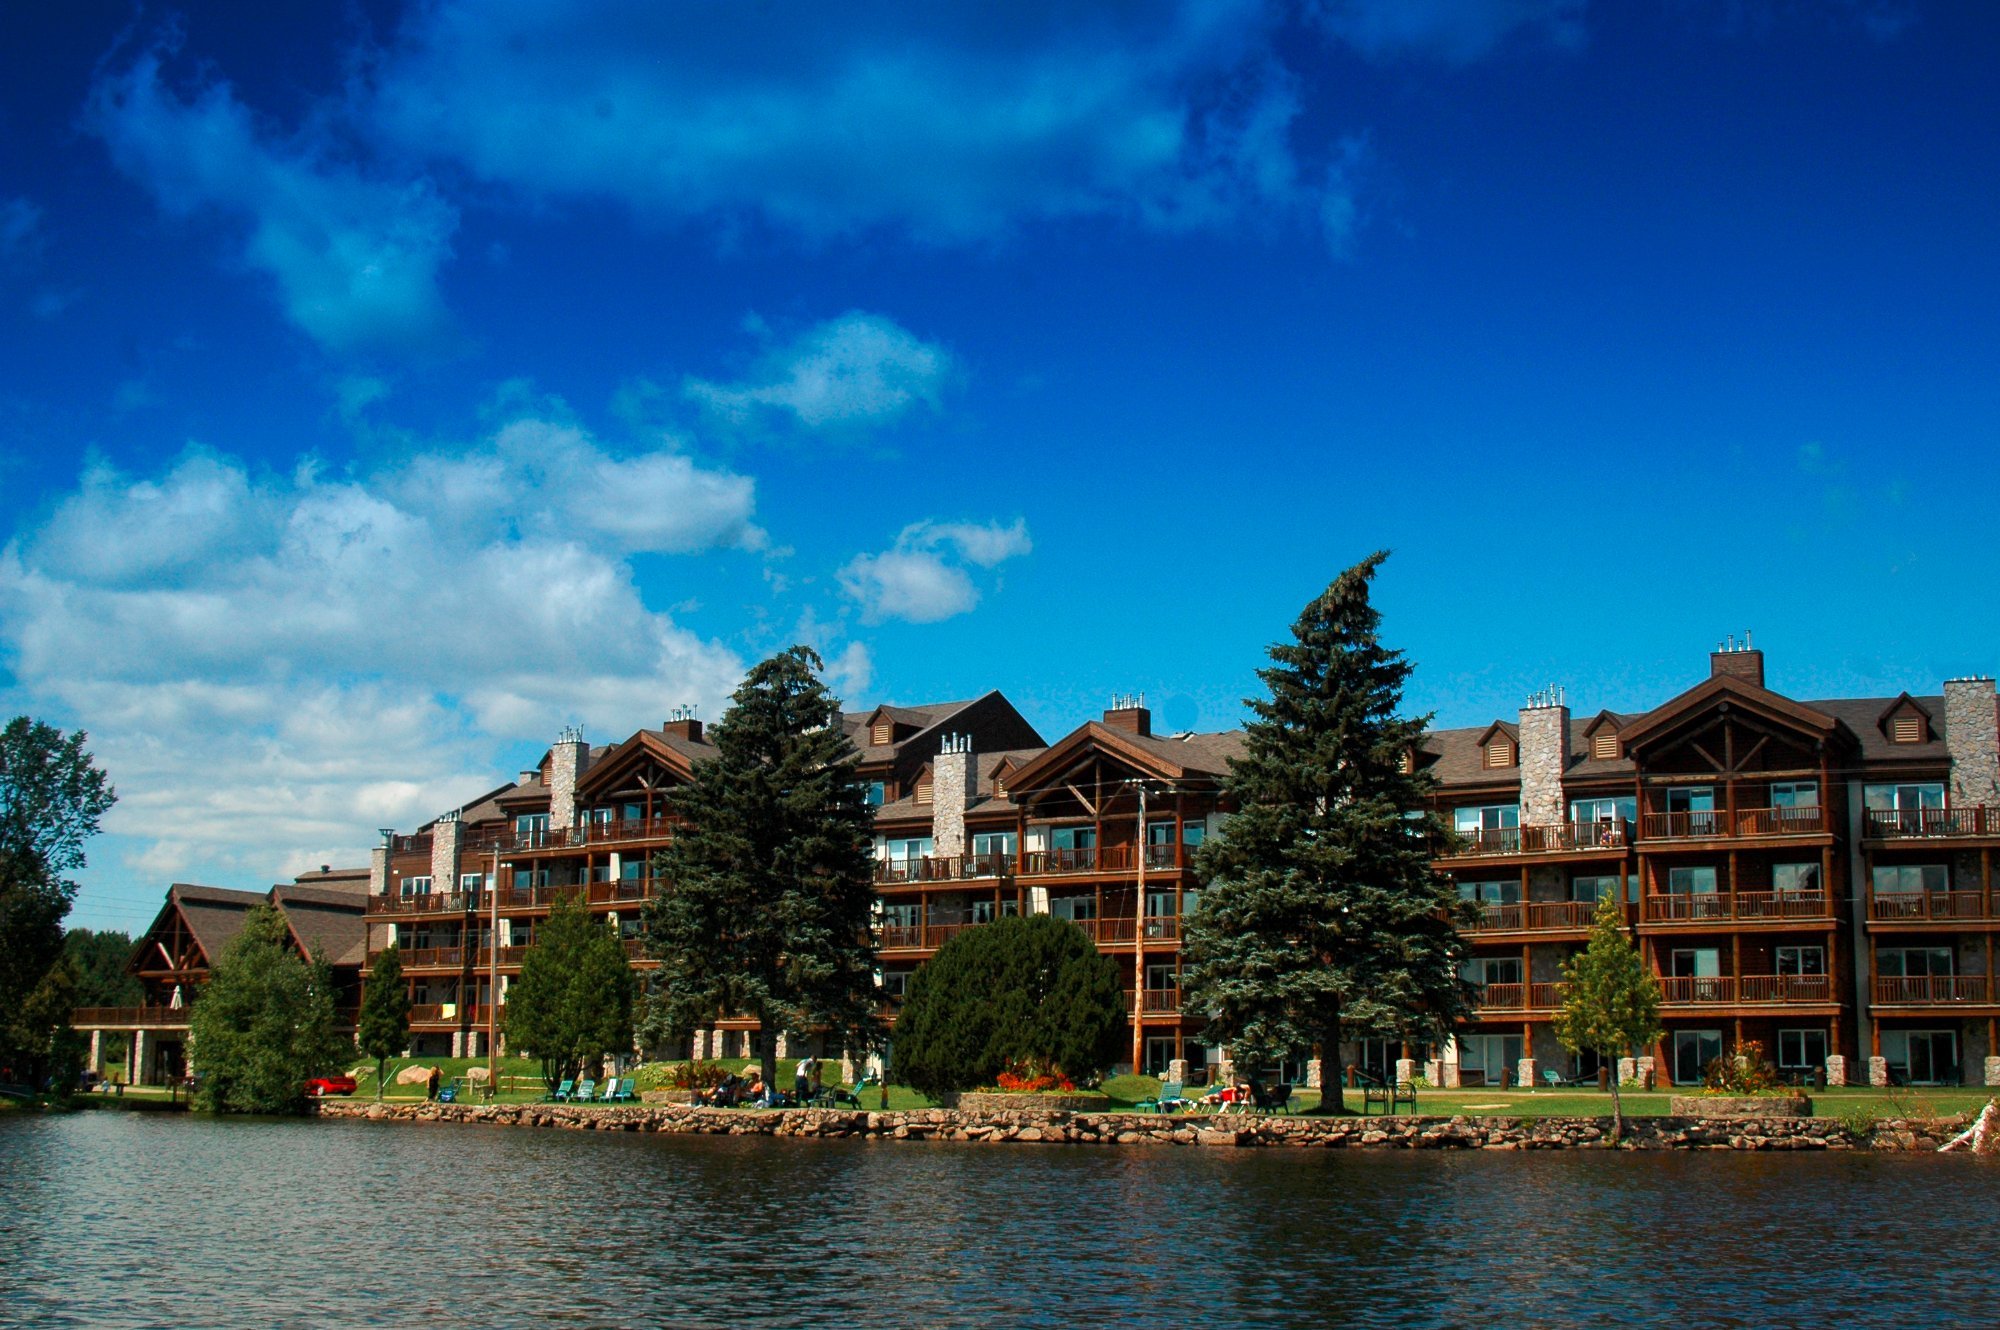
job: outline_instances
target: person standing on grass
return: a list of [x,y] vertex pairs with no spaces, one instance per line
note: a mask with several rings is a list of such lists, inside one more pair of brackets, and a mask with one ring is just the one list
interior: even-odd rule
[[795,1067],[795,1096],[797,1104],[802,1107],[806,1104],[810,1096],[813,1059],[809,1052],[801,1056]]

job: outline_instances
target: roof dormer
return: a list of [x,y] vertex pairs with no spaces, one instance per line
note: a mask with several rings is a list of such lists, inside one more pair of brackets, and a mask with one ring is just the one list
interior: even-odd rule
[[1930,742],[1935,737],[1930,712],[1905,691],[1882,713],[1877,722],[1882,732],[1893,744],[1912,745]]
[[1009,798],[1009,780],[1020,765],[1012,757],[1002,758],[990,775],[991,797],[996,800],[1005,800]]
[[1492,770],[1512,769],[1518,765],[1518,739],[1515,727],[1503,721],[1497,721],[1479,737],[1480,765],[1483,769]]
[[1586,755],[1593,760],[1617,760],[1623,756],[1623,745],[1619,734],[1620,724],[1619,718],[1608,709],[1601,712],[1586,725],[1584,732]]

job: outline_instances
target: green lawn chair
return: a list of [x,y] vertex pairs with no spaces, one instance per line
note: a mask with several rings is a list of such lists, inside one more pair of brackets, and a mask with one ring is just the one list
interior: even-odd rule
[[544,1101],[564,1102],[572,1099],[575,1083],[573,1079],[563,1079],[555,1092],[544,1094]]
[[1183,1096],[1184,1082],[1163,1082],[1157,1094],[1140,1100],[1134,1104],[1134,1110],[1166,1114],[1186,1106]]
[[586,1103],[591,1102],[597,1087],[597,1082],[593,1079],[584,1079],[576,1088],[572,1101],[578,1103]]
[[606,1102],[634,1102],[637,1097],[634,1077],[612,1078],[606,1097]]

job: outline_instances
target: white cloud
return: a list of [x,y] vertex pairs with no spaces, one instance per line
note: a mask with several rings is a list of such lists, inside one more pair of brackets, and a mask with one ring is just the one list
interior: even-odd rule
[[936,244],[983,240],[1033,221],[1111,215],[1166,230],[1286,216],[1309,225],[1320,206],[1289,137],[1298,106],[1288,79],[1269,77],[1280,8],[1263,0],[1183,0],[1168,4],[1076,5],[928,6],[865,10],[790,0],[751,6],[663,6],[643,1],[516,0],[496,4],[446,0],[414,9],[357,109],[397,151],[451,161],[477,177],[544,198],[614,198],[656,219],[765,224],[815,240],[884,226]]
[[182,216],[212,209],[248,224],[240,259],[274,279],[287,317],[316,341],[337,352],[377,344],[411,344],[435,336],[447,323],[437,284],[437,269],[448,257],[458,215],[426,181],[376,179],[338,160],[324,132],[310,130],[283,141],[264,131],[226,83],[211,84],[186,102],[163,84],[158,58],[148,53],[120,73],[105,75],[94,88],[86,123],[106,141],[119,168],[146,186],[164,210]]
[[723,384],[692,378],[685,380],[682,393],[708,413],[740,428],[771,414],[812,430],[888,424],[920,406],[938,410],[944,390],[955,373],[953,358],[941,347],[924,341],[884,316],[853,311],[819,324],[762,357],[745,382]]
[[1012,525],[922,522],[905,527],[889,550],[856,556],[838,572],[843,591],[861,607],[865,621],[873,623],[895,618],[915,623],[938,622],[973,609],[981,596],[965,564],[987,569],[1030,551],[1032,544],[1024,520],[1017,519]]
[[[742,674],[735,652],[691,632],[643,602],[626,556],[639,550],[681,552],[758,546],[751,480],[666,450],[620,457],[576,426],[530,417],[508,422],[478,446],[429,454],[364,477],[331,477],[309,462],[289,475],[257,474],[229,456],[192,450],[161,475],[138,478],[95,464],[42,524],[0,548],[0,646],[15,682],[9,702],[81,724],[121,793],[99,861],[120,861],[129,875],[198,874],[242,885],[322,862],[353,862],[383,825],[409,826],[485,789],[505,774],[509,746],[543,742],[569,720],[618,738],[686,701],[717,711]],[[587,512],[593,503],[623,509],[615,519]]]
[[1326,32],[1369,58],[1379,59],[1414,53],[1462,65],[1484,57],[1511,40],[1531,41],[1568,49],[1580,47],[1587,38],[1584,21],[1588,0],[1318,0],[1318,19]]

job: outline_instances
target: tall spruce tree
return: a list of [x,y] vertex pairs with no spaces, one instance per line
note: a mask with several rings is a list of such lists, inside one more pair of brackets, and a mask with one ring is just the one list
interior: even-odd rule
[[589,1062],[632,1049],[635,981],[621,941],[609,924],[593,917],[578,896],[566,893],[557,900],[522,959],[521,974],[506,991],[505,1026],[510,1051],[539,1059],[549,1089],[554,1090],[562,1080],[576,1077]]
[[766,1033],[760,1057],[766,1084],[776,1083],[775,1033],[823,1029],[839,1045],[856,1052],[880,1044],[872,918],[871,812],[854,767],[855,753],[840,724],[839,704],[817,676],[823,662],[810,648],[796,645],[752,667],[711,736],[717,754],[695,767],[692,782],[673,796],[672,807],[681,820],[672,842],[654,861],[660,892],[649,910],[649,948],[662,962],[652,999],[659,1024],[681,1036],[726,1014],[754,1017]]
[[400,1056],[409,1045],[409,992],[403,979],[398,946],[392,944],[377,955],[365,987],[357,1024],[357,1044],[364,1055],[374,1058],[376,1063],[376,1093],[379,1101],[383,1095],[386,1064],[389,1058]]
[[1426,803],[1434,779],[1404,764],[1429,720],[1396,715],[1411,665],[1378,640],[1379,613],[1369,603],[1369,584],[1387,553],[1378,553],[1345,572],[1307,606],[1260,674],[1270,697],[1251,700],[1245,756],[1233,763],[1226,792],[1237,808],[1221,835],[1198,852],[1194,870],[1206,887],[1184,939],[1183,1005],[1208,1015],[1207,1038],[1231,1045],[1239,1060],[1255,1062],[1318,1051],[1322,1059],[1322,1111],[1345,1111],[1337,1064],[1344,1034],[1441,1041],[1467,1013],[1467,995],[1457,975],[1464,948],[1453,922],[1461,912],[1454,889],[1430,867],[1434,839],[1445,831]]
[[[1637,1047],[1653,1045],[1662,1035],[1659,1011],[1662,993],[1637,949],[1626,935],[1622,910],[1613,892],[1600,895],[1587,948],[1569,958],[1563,969],[1564,990],[1553,1028],[1560,1044],[1573,1052],[1590,1051],[1613,1061]],[[1612,1093],[1613,1119],[1612,1144],[1619,1144],[1623,1130],[1622,1102],[1615,1062],[1609,1080]]]
[[304,1101],[304,1081],[335,1070],[353,1050],[336,1032],[335,992],[325,955],[300,956],[284,919],[276,908],[266,905],[249,910],[242,931],[225,947],[190,1012],[190,1055],[197,1078],[196,1103],[212,1112],[276,1113],[296,1110]]

